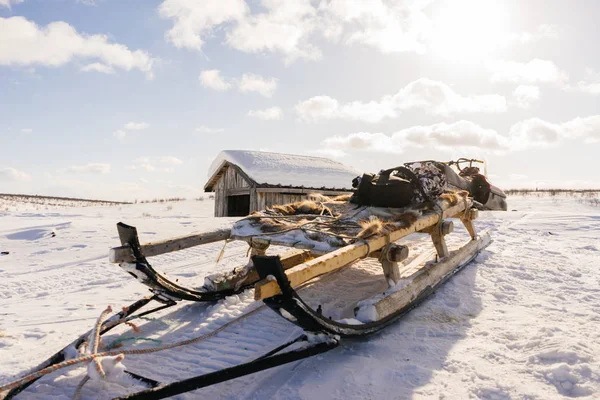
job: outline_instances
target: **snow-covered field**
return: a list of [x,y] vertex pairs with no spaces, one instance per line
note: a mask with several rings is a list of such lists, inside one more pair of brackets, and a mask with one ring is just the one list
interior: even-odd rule
[[[567,397],[600,398],[600,208],[575,197],[515,197],[509,197],[509,211],[482,213],[477,228],[489,228],[494,242],[472,263],[405,318],[373,336],[360,340],[343,340],[341,346],[329,353],[187,394],[184,398],[375,399],[433,398],[544,399]],[[109,206],[76,207],[0,206],[0,251],[9,253],[0,257],[0,384],[9,382],[17,374],[38,364],[88,329],[108,304],[118,309],[149,293],[147,289],[107,259],[108,249],[119,244],[115,225],[119,220],[138,227],[142,242],[227,226],[234,219],[212,218],[213,200]],[[295,336],[299,329],[265,308],[205,342],[148,356],[126,356],[124,363],[132,371],[170,381],[244,362]],[[168,343],[209,331],[257,306],[249,292],[214,304],[182,304],[176,310],[165,312],[163,320],[148,321],[139,335]],[[150,260],[157,269],[189,285],[201,285],[204,276],[215,270],[215,259],[222,245],[217,244],[156,257]],[[45,377],[22,394],[18,398],[70,398],[83,373],[83,368],[77,368]],[[133,390],[116,385],[92,381],[83,388],[83,398],[110,398]],[[240,243],[230,243],[217,269],[226,270],[243,263],[247,247]],[[309,288],[306,295],[327,302],[332,293]],[[341,289],[351,293],[354,282],[346,281]]]

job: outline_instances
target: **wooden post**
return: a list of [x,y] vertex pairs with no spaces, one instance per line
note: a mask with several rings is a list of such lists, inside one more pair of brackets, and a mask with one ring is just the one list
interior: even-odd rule
[[461,216],[461,220],[463,224],[469,233],[472,239],[475,240],[477,236],[476,233],[474,226],[472,222],[474,220],[478,218],[478,211],[475,207],[465,211]]
[[432,226],[422,231],[429,233],[436,250],[439,258],[443,258],[448,256],[448,250],[447,245],[445,241],[444,236],[452,232],[453,230],[453,221],[443,221],[441,224]]
[[448,249],[444,237],[439,230],[435,230],[430,233],[430,235],[438,255],[440,259],[441,258],[448,256]]
[[395,285],[400,279],[399,263],[386,260],[382,260],[382,266],[386,280],[389,283],[391,279]]
[[391,279],[395,285],[400,279],[400,272],[399,263],[407,258],[409,253],[408,247],[395,244],[390,244],[379,252],[379,258],[381,262],[385,277],[388,284]]

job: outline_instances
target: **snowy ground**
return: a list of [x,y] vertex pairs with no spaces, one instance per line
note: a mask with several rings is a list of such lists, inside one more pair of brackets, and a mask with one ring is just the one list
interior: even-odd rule
[[[404,319],[367,339],[342,341],[342,346],[329,353],[189,394],[186,398],[208,398],[349,399],[428,398],[539,399],[600,396],[600,208],[575,197],[529,197],[510,197],[509,212],[485,213],[476,223],[478,228],[490,228],[494,242],[476,260]],[[0,256],[0,385],[11,380],[14,375],[38,364],[89,328],[108,303],[117,309],[149,293],[144,287],[107,260],[108,249],[119,244],[115,224],[120,220],[138,227],[142,242],[225,226],[233,220],[212,218],[212,200],[169,203],[39,209],[34,206],[0,207],[0,251],[10,254]],[[152,358],[126,357],[125,365],[137,373],[170,381],[246,361],[297,334],[299,330],[267,309],[263,309],[208,341],[184,349],[158,353]],[[183,304],[160,321],[150,321],[142,329],[143,336],[168,343],[207,332],[256,307],[250,292],[215,304]],[[215,270],[215,258],[222,245],[213,245],[151,259],[158,270],[189,285],[201,283],[203,276]],[[49,375],[18,398],[70,398],[84,370],[74,369],[65,374]],[[351,293],[357,280],[324,280],[322,290],[307,288],[305,296],[336,308],[335,283],[344,283],[339,290]],[[83,398],[106,398],[132,391],[116,385],[91,382],[84,387]],[[231,243],[217,269],[228,269],[244,262],[246,245]],[[365,286],[379,284],[365,275]]]

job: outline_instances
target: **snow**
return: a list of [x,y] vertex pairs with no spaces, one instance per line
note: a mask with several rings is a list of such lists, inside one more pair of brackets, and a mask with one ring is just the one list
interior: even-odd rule
[[317,189],[321,188],[343,190],[350,190],[352,186],[352,180],[361,173],[341,163],[326,158],[255,151],[226,150],[219,153],[209,169],[208,175],[209,179],[220,169],[224,162],[228,162],[237,165],[251,178],[258,184],[278,185],[286,187],[300,187]]
[[[184,398],[250,399],[261,398],[295,399],[432,398],[528,399],[595,398],[600,391],[600,245],[600,209],[572,197],[514,197],[509,197],[509,212],[483,212],[475,223],[478,229],[489,229],[493,243],[419,307],[378,334],[363,339],[343,340],[339,348],[318,356],[180,396]],[[29,208],[25,206],[0,212],[0,250],[10,254],[0,256],[0,385],[11,381],[15,375],[37,365],[91,327],[109,303],[116,310],[150,293],[144,286],[107,259],[108,249],[119,244],[115,223],[122,221],[138,227],[142,243],[230,225],[235,219],[212,217],[214,202],[206,200],[164,204],[158,203],[114,206]],[[121,363],[130,371],[167,382],[245,362],[299,335],[299,329],[271,310],[254,301],[252,290],[213,304],[182,304],[149,319],[134,321],[142,330],[138,337],[129,326],[114,330],[103,342],[108,345],[123,336],[125,348],[156,347],[155,339],[167,344],[205,334],[251,311],[249,317],[201,343],[150,355],[127,355]],[[350,270],[326,277],[315,286],[302,289],[301,295],[312,307],[322,303],[323,313],[336,320],[355,321],[351,306],[341,301],[344,296],[356,301],[387,286],[375,261],[365,260],[370,270]],[[228,244],[223,261],[215,265],[221,243],[150,258],[155,268],[182,284],[201,286],[206,275],[246,264],[247,244],[234,242]],[[85,366],[46,376],[16,398],[49,399],[71,398],[76,385],[86,373]],[[143,389],[142,385],[90,381],[82,389],[82,398],[110,398]],[[424,236],[412,236],[411,256],[430,247]],[[456,224],[455,241],[463,242],[467,234]],[[117,373],[123,366],[108,358]]]

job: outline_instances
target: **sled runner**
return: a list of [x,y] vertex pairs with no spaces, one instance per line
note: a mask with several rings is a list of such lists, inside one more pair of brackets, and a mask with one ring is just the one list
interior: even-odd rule
[[[142,299],[107,320],[108,310],[99,318],[95,327],[36,368],[14,382],[0,387],[0,398],[12,398],[45,375],[73,365],[88,365],[87,373],[74,389],[77,397],[90,379],[108,379],[119,371],[137,382],[138,388],[118,398],[139,399],[162,398],[194,390],[329,351],[339,345],[341,338],[362,336],[376,332],[409,312],[442,284],[475,258],[492,240],[487,232],[477,234],[473,221],[479,216],[471,192],[453,190],[402,208],[375,207],[350,201],[349,196],[330,199],[319,195],[302,202],[279,206],[255,213],[236,222],[232,228],[181,237],[154,243],[140,244],[136,229],[123,223],[117,225],[121,246],[110,250],[109,259],[149,288],[153,295]],[[198,346],[261,309],[261,303],[276,312],[275,319],[286,326],[289,322],[300,328],[301,333],[261,354],[245,355],[251,360],[222,368],[213,368],[179,381],[148,376],[136,359],[183,346]],[[204,306],[237,294],[245,301],[242,314],[199,336],[191,326],[185,340],[163,344],[100,348],[100,338],[113,328],[136,322],[139,328],[158,331],[158,321],[145,321],[142,317],[173,308],[172,317],[195,315],[190,310],[207,310]],[[170,279],[156,270],[148,260],[155,256],[211,243],[241,241],[249,245],[250,262],[233,271],[209,276],[202,287],[188,287]],[[413,255],[406,236],[430,237],[434,250]],[[470,239],[458,245],[450,237],[458,220],[464,226]],[[152,300],[161,304],[156,308],[136,313]],[[279,255],[267,255],[274,247],[291,249]],[[367,288],[365,293],[351,288],[360,282]],[[324,292],[334,299],[322,304]],[[335,301],[342,296],[348,304],[340,305]],[[196,308],[183,309],[186,301]],[[123,369],[123,356],[128,369]]]

